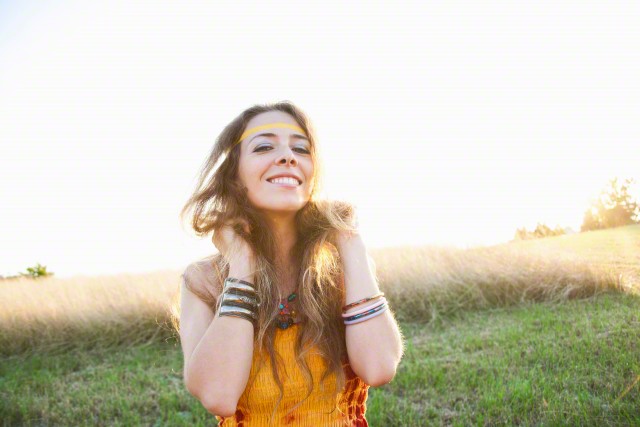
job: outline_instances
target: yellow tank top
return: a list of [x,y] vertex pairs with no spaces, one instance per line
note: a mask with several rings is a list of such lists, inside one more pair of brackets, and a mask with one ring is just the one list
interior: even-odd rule
[[266,427],[287,425],[292,426],[308,426],[319,427],[348,426],[369,427],[365,416],[369,385],[353,372],[347,358],[343,358],[343,367],[346,379],[345,387],[338,396],[338,406],[328,398],[335,385],[335,375],[328,376],[322,384],[325,391],[320,387],[319,381],[327,364],[319,354],[312,352],[307,354],[307,360],[314,382],[314,389],[307,399],[288,415],[288,411],[307,395],[308,391],[302,371],[295,360],[295,342],[301,326],[298,322],[285,329],[276,328],[274,343],[275,349],[281,356],[286,367],[286,373],[279,371],[284,390],[284,395],[270,423],[270,419],[279,396],[280,392],[271,371],[271,360],[267,360],[258,372],[258,352],[254,351],[253,360],[248,385],[253,380],[252,386],[245,390],[238,402],[235,414],[231,417],[215,416],[220,427]]

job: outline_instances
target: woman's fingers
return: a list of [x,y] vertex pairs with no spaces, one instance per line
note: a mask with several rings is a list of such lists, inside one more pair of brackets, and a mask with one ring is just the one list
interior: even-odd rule
[[213,242],[218,248],[223,250],[235,240],[239,238],[236,231],[236,225],[240,225],[240,227],[248,234],[250,234],[251,228],[249,223],[247,220],[240,218],[229,219],[216,233],[215,231],[212,240]]

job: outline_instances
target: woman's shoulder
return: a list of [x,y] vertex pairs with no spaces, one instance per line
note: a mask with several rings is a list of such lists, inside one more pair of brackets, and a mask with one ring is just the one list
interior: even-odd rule
[[221,254],[216,254],[194,261],[187,265],[182,274],[183,279],[187,284],[189,288],[197,293],[212,293],[217,296],[222,292],[224,278],[224,274]]

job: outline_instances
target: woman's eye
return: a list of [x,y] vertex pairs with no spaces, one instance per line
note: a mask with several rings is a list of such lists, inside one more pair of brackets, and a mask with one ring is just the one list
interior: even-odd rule
[[[254,151],[256,152],[260,151],[264,151],[263,148],[272,148],[268,145],[258,146]],[[310,153],[306,148],[302,147],[296,147],[293,149],[299,150],[304,153]]]

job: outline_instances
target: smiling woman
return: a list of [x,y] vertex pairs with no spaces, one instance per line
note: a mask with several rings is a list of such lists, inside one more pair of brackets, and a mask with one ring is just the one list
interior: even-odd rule
[[[184,376],[187,389],[225,426],[311,425],[320,426],[368,426],[365,416],[368,389],[391,381],[402,355],[403,345],[398,326],[369,266],[367,252],[358,232],[355,208],[345,202],[318,199],[323,172],[314,131],[307,116],[289,101],[274,104],[258,105],[243,112],[222,131],[200,175],[196,190],[182,210],[182,216],[192,209],[191,226],[200,235],[212,234],[218,253],[188,265],[182,276],[180,317],[178,323],[184,357]],[[221,156],[226,156],[218,169],[213,169]]]
[[[304,131],[290,114],[278,110],[263,113],[253,118],[247,125],[248,129],[239,140],[240,156],[238,171],[238,178],[245,184],[250,203],[273,218],[282,218],[283,214],[291,218],[281,220],[292,222],[291,214],[299,211],[309,199],[313,188],[314,162],[310,148],[311,144]],[[269,128],[269,132],[254,133]]]

